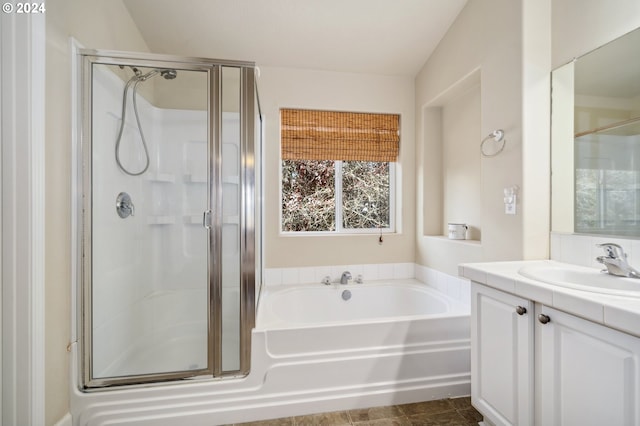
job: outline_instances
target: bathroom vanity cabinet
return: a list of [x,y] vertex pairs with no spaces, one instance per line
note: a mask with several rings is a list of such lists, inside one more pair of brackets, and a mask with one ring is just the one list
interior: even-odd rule
[[471,381],[472,403],[488,420],[497,425],[527,425],[533,423],[533,401],[534,397],[533,378],[534,346],[533,321],[534,304],[526,299],[471,282]]
[[471,293],[471,351],[472,403],[484,415],[486,420],[496,425],[640,425],[640,338],[604,326],[510,293],[472,282]]

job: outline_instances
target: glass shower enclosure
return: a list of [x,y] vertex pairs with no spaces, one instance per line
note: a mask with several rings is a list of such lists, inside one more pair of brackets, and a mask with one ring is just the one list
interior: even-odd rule
[[81,199],[81,266],[80,306],[83,384],[84,389],[192,378],[210,378],[248,374],[252,331],[255,315],[255,283],[260,271],[257,240],[256,157],[259,151],[254,67],[252,63],[82,50],[82,71]]

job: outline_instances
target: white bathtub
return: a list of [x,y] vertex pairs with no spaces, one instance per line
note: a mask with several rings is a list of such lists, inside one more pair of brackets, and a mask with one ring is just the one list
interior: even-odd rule
[[[433,318],[456,315],[468,315],[468,308],[452,300],[415,280],[396,280],[390,281],[346,285],[334,284],[329,285],[275,286],[264,290],[258,312],[257,329],[291,328],[337,324],[350,324],[360,322],[369,322],[409,320],[424,317]],[[342,297],[345,291],[350,292],[348,296]]]
[[[326,411],[341,409],[414,402],[470,394],[470,374],[469,307],[414,279],[346,285],[334,284],[327,286],[319,284],[272,286],[263,291],[258,308],[255,336],[264,335],[266,350],[275,363],[266,375],[275,392],[289,391],[297,397],[333,402],[325,407]],[[346,290],[351,291],[351,297],[345,301],[341,294]]]
[[[255,329],[252,334],[251,373],[244,378],[174,383],[159,386],[86,393],[73,389],[72,406],[74,425],[200,425],[225,424],[314,413],[416,402],[470,394],[470,374],[469,307],[415,280],[394,280],[387,282],[326,286],[319,284],[267,286],[260,298]],[[344,290],[351,290],[351,298],[346,302],[341,297]]]

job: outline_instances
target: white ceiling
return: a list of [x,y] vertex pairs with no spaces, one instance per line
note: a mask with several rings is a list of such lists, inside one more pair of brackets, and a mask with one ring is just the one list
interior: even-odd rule
[[126,6],[152,52],[188,56],[255,62],[259,66],[287,67],[374,74],[415,76],[442,38],[468,0],[123,0]]

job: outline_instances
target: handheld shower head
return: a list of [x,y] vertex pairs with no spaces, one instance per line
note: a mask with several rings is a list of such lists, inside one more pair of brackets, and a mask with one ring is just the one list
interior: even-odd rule
[[[135,74],[126,82],[123,93],[122,112],[120,123],[120,127],[117,138],[115,148],[115,157],[118,167],[126,174],[132,176],[140,176],[148,170],[150,163],[149,153],[143,130],[139,118],[136,98],[138,85],[159,74],[167,80],[171,80],[177,78],[177,71],[174,69],[152,69],[144,74],[137,67],[129,66]],[[133,172],[127,169],[120,161],[120,145],[125,122],[127,102],[127,92],[131,86],[133,93],[132,100],[135,116],[146,159],[145,165],[141,171]],[[123,64],[119,68],[124,69]]]

